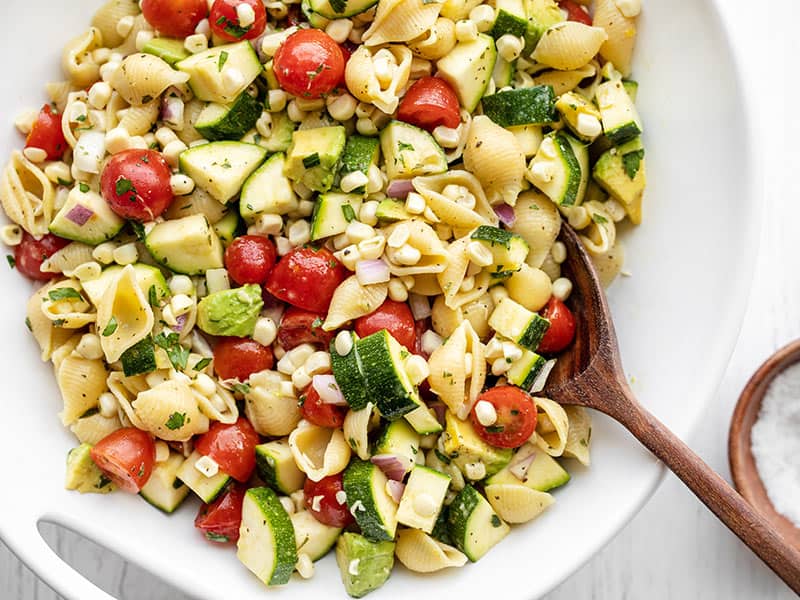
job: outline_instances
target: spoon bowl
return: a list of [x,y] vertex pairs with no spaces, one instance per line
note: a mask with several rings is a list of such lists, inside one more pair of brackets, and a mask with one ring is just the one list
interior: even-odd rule
[[800,530],[790,521],[775,510],[758,472],[751,448],[751,430],[758,418],[764,397],[771,383],[788,367],[800,361],[800,339],[780,349],[763,363],[750,379],[741,394],[732,417],[729,433],[729,460],[732,476],[737,489],[747,501],[769,520],[772,525],[792,544],[800,549]]

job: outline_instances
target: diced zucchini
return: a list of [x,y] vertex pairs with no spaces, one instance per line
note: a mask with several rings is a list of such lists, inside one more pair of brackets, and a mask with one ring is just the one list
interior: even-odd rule
[[410,474],[398,509],[397,518],[399,523],[428,533],[432,532],[441,511],[450,483],[450,476],[426,467],[417,465],[413,469]]
[[368,10],[376,4],[378,0],[309,0],[308,4],[311,12],[318,14],[327,19],[339,19],[354,16]]
[[210,269],[223,268],[223,248],[220,239],[202,214],[199,214],[156,224],[145,239],[145,245],[155,260],[160,264],[173,271],[189,275],[201,275]]
[[380,587],[388,580],[394,564],[395,546],[394,542],[384,541],[374,542],[356,533],[344,532],[337,541],[336,557],[346,592],[353,598],[360,598]]
[[525,55],[532,53],[544,32],[550,27],[565,20],[564,14],[555,0],[525,0],[526,6],[526,12],[528,19],[528,25],[525,37]]
[[154,372],[157,368],[157,364],[154,345],[152,337],[149,335],[125,351],[120,358],[125,376],[127,377]]
[[252,335],[263,305],[261,285],[256,284],[249,284],[242,287],[214,292],[206,296],[197,305],[197,328],[210,335],[219,336],[248,337]]
[[405,420],[398,420],[387,423],[377,439],[375,443],[373,454],[392,454],[406,457],[411,464],[416,463],[420,452],[419,444],[420,442],[420,436]]
[[212,477],[207,477],[195,468],[195,464],[203,456],[195,450],[189,457],[184,460],[177,472],[177,478],[189,487],[204,503],[208,504],[214,501],[230,482],[231,478],[229,475],[220,470],[217,474]]
[[496,89],[500,89],[512,85],[512,84],[516,70],[516,66],[515,62],[510,62],[498,56],[493,70],[492,77]]
[[422,175],[431,175],[445,172],[448,167],[444,152],[431,135],[426,131],[401,121],[391,121],[380,133],[381,150],[385,159],[387,175],[390,180],[397,179],[406,179]]
[[510,532],[510,528],[494,511],[489,503],[473,486],[468,484],[456,497],[449,507],[448,516],[449,533],[456,547],[460,550],[473,562],[477,561]]
[[344,233],[349,223],[357,219],[362,202],[362,196],[357,194],[348,194],[340,192],[330,191],[320,195],[316,202],[312,216],[311,235],[311,241],[315,241]]
[[100,493],[104,494],[112,491],[116,488],[109,479],[105,477],[92,460],[90,454],[93,445],[84,443],[68,452],[65,485],[66,490],[75,490],[81,493]]
[[528,23],[524,0],[496,0],[495,4],[496,12],[495,21],[490,32],[491,36],[496,39],[506,34],[518,37],[523,37],[527,30]]
[[595,105],[579,94],[571,91],[561,95],[556,102],[556,108],[563,118],[570,130],[580,139],[585,142],[592,142],[602,133],[601,120],[601,115]]
[[181,171],[191,177],[197,185],[223,204],[227,203],[239,193],[248,177],[261,165],[267,154],[265,149],[257,145],[231,141],[219,141],[190,148],[181,154],[179,160]]
[[175,39],[159,37],[146,42],[141,52],[154,55],[160,58],[172,66],[190,56],[189,52],[185,47],[184,41],[180,39]]
[[302,488],[306,479],[305,474],[297,467],[290,449],[287,439],[281,439],[258,445],[255,450],[257,470],[261,479],[271,487],[284,494],[288,495]]
[[142,488],[139,493],[148,503],[169,514],[173,512],[183,501],[191,490],[177,478],[177,473],[184,461],[183,456],[172,451],[167,460],[156,464],[147,482]]
[[631,80],[623,80],[622,83],[625,90],[633,102],[635,103],[637,98],[638,92],[638,82]]
[[508,370],[505,374],[508,381],[513,384],[525,390],[530,390],[534,383],[538,375],[544,367],[547,361],[540,355],[527,349],[523,349],[523,356],[513,362]]
[[217,222],[213,224],[213,228],[225,248],[230,245],[236,236],[240,223],[239,216],[236,211],[231,210],[221,219]]
[[425,435],[442,432],[443,428],[432,409],[422,403],[416,408],[403,416],[418,434]]
[[405,209],[405,203],[400,201],[387,198],[380,202],[376,210],[376,216],[379,221],[400,221],[410,219],[414,216]]
[[530,311],[510,298],[504,298],[493,311],[489,319],[489,326],[501,335],[513,341],[524,348],[535,351],[550,326],[549,320],[537,314]]
[[225,104],[232,102],[250,86],[262,71],[263,67],[250,41],[245,40],[238,43],[216,46],[206,51],[195,54],[177,63],[176,68],[190,75],[189,84],[196,98],[205,101]]
[[491,276],[497,279],[507,278],[521,269],[529,252],[529,245],[520,235],[492,226],[485,225],[477,228],[471,235],[471,239],[479,241],[489,249],[493,257],[493,264],[489,267]]
[[551,123],[557,120],[555,107],[556,101],[553,88],[549,85],[540,85],[527,88],[522,88],[498,92],[482,98],[483,112],[496,123],[504,127],[532,124],[542,125]]
[[579,205],[583,200],[589,177],[589,159],[587,146],[570,135],[562,132],[554,132],[545,136],[529,168],[529,174],[532,183],[558,205],[569,206]]
[[[348,137],[342,158],[342,163],[340,173],[343,178],[352,173],[359,172],[368,175],[371,165],[377,165],[380,152],[380,143],[377,138],[358,135]],[[365,190],[365,185],[352,190],[352,192],[362,194]]]
[[641,209],[642,199],[646,182],[646,174],[644,152],[640,138],[635,138],[629,142],[617,148],[613,148],[602,154],[595,164],[593,171],[593,179],[613,198],[623,204],[629,217],[634,224],[639,224],[641,220]]
[[555,459],[532,444],[526,443],[517,452],[517,456],[530,456],[531,452],[535,455],[523,480],[518,479],[507,467],[493,475],[486,480],[486,485],[503,484],[521,484],[538,491],[545,492],[566,484],[570,479],[570,475]]
[[329,190],[333,183],[346,142],[345,128],[339,125],[294,131],[291,145],[287,152],[284,173],[291,180],[302,183],[312,190],[322,192]]
[[362,373],[366,376],[366,385],[368,397],[372,397],[379,411],[384,418],[391,420],[397,419],[410,412],[422,404],[416,389],[411,382],[405,370],[403,362],[408,352],[384,329],[356,342],[357,354],[360,361]]
[[199,115],[195,123],[195,128],[205,138],[212,141],[223,140],[238,140],[254,126],[262,113],[263,107],[257,96],[247,90],[230,104],[209,103]]
[[606,136],[615,144],[619,145],[642,134],[642,124],[635,106],[631,98],[626,91],[621,80],[611,80],[600,84],[596,91],[596,102],[602,117],[603,128]]
[[445,417],[446,428],[442,438],[443,451],[450,460],[463,471],[467,464],[481,462],[485,467],[487,475],[492,475],[506,466],[512,458],[512,450],[493,447],[482,440],[477,434],[471,423],[460,419],[448,410]]
[[352,347],[349,353],[341,356],[335,348],[335,340],[331,341],[330,348],[332,370],[338,386],[352,410],[361,410],[367,406],[368,400],[366,377],[359,357],[357,344],[358,338],[356,334],[351,331],[352,341]]
[[[153,304],[157,305],[170,296],[170,291],[162,273],[158,268],[142,263],[137,263],[133,265],[138,284],[143,294],[150,300],[154,300]],[[115,265],[103,270],[98,278],[82,282],[82,287],[92,304],[96,306],[104,293],[115,277],[121,273],[123,267]]]
[[80,242],[91,245],[97,245],[114,237],[119,233],[125,224],[125,220],[112,211],[109,205],[100,194],[90,191],[82,192],[79,186],[75,186],[70,192],[63,207],[56,214],[49,227],[49,231],[63,238]]
[[397,515],[398,505],[388,493],[386,489],[387,476],[372,462],[357,460],[352,461],[344,472],[343,479],[343,488],[346,494],[348,507],[362,531],[363,535],[372,541],[389,541],[394,538],[397,525]]
[[253,223],[263,214],[274,214],[283,215],[298,209],[299,203],[289,180],[284,174],[285,158],[284,153],[275,153],[264,164],[249,177],[243,186],[239,204],[241,217],[248,223]]
[[329,20],[328,18],[324,17],[320,14],[315,12],[311,6],[311,0],[301,0],[300,7],[301,11],[308,21],[311,26],[315,28],[324,29]]
[[342,530],[341,528],[328,526],[318,521],[310,511],[300,511],[290,515],[295,534],[297,553],[307,554],[312,561],[317,561],[325,556],[335,544]]
[[451,84],[457,95],[462,106],[469,112],[473,112],[483,96],[491,79],[497,55],[495,44],[491,36],[484,34],[479,34],[475,40],[458,42],[454,48],[437,62],[438,72],[437,76],[441,77]]
[[243,504],[239,539],[237,543],[237,558],[264,583],[269,586],[286,584],[290,579],[297,562],[297,554],[295,534],[292,522],[274,491],[267,487],[247,489]]
[[291,144],[292,136],[297,124],[290,120],[285,111],[280,112],[271,113],[271,134],[265,138],[255,129],[250,130],[240,141],[247,143],[258,145],[264,148],[270,153],[281,152],[285,152]]

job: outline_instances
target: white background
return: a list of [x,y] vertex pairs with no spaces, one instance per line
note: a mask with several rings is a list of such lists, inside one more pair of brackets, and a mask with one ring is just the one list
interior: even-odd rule
[[[800,255],[797,251],[800,238],[800,183],[796,175],[800,162],[800,151],[793,142],[800,138],[800,115],[786,110],[784,97],[797,97],[800,80],[792,68],[800,55],[800,43],[789,40],[798,10],[787,1],[754,4],[743,0],[725,0],[723,12],[739,45],[739,57],[744,68],[746,85],[757,89],[755,112],[763,142],[766,199],[760,256],[742,333],[719,393],[689,442],[715,469],[727,476],[727,428],[739,392],[750,375],[772,351],[800,336]],[[700,504],[673,476],[669,475],[649,504],[605,549],[548,596],[545,600],[611,600],[647,598],[657,600],[725,599],[730,600],[789,600],[794,595]],[[48,526],[44,534],[62,556],[99,585],[122,600],[183,600],[187,597],[112,554],[71,534]],[[0,597],[18,600],[53,600],[57,597],[0,544]],[[691,310],[692,290],[686,289],[684,310]],[[25,493],[11,485],[3,493]],[[531,565],[531,574],[535,576],[536,565]]]

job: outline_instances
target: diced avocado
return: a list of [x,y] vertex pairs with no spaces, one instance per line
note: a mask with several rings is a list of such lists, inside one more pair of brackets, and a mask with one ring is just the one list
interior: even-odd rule
[[405,209],[405,203],[388,198],[380,202],[376,210],[376,217],[381,221],[399,221],[411,219],[414,216]]
[[497,39],[507,34],[517,37],[521,37],[525,35],[528,23],[525,5],[525,0],[496,0],[495,4],[496,12],[495,22],[490,32],[493,38]]
[[510,298],[506,297],[501,300],[492,313],[489,319],[489,326],[501,335],[513,341],[524,348],[535,351],[550,326],[549,320],[527,309]]
[[192,147],[182,153],[179,158],[180,170],[191,177],[197,185],[223,204],[227,203],[239,193],[248,177],[260,166],[266,157],[267,151],[260,146],[234,141],[219,141]]
[[365,408],[369,402],[368,397],[366,378],[358,353],[357,343],[359,337],[351,331],[352,346],[347,354],[340,355],[336,348],[335,339],[330,342],[330,350],[332,370],[337,383],[348,404],[352,410],[360,410]]
[[399,523],[430,533],[432,532],[441,511],[450,483],[450,476],[426,467],[417,465],[412,469],[405,487],[398,510],[397,517]]
[[492,226],[484,225],[477,228],[471,235],[471,239],[478,241],[487,247],[492,254],[493,260],[489,268],[491,276],[496,279],[503,279],[509,277],[515,272],[521,269],[529,252],[529,245],[520,235]]
[[189,275],[199,275],[210,269],[223,268],[223,248],[219,238],[203,215],[199,214],[156,224],[145,239],[145,245],[155,260],[165,267],[173,271]]
[[561,95],[556,102],[556,108],[563,118],[570,130],[580,139],[585,142],[592,142],[602,133],[601,120],[601,114],[594,104],[581,95],[574,92],[568,92]]
[[138,493],[150,504],[167,513],[172,513],[183,501],[189,493],[189,488],[177,479],[177,473],[183,462],[183,456],[172,451],[166,461],[156,464],[147,482]]
[[534,50],[544,32],[550,27],[565,20],[564,15],[555,0],[525,0],[528,20],[527,31],[525,35],[525,48],[524,52],[528,55]]
[[197,461],[203,457],[198,451],[194,451],[190,456],[183,461],[176,474],[177,478],[190,488],[204,503],[208,504],[214,501],[224,490],[231,480],[230,476],[221,470],[215,475],[211,477],[207,477],[195,468]]
[[551,85],[540,85],[527,88],[522,88],[498,92],[482,99],[484,113],[495,122],[504,127],[531,124],[548,124],[554,122],[557,118],[555,110],[555,95]]
[[450,505],[448,512],[449,533],[456,547],[460,550],[473,562],[477,561],[510,532],[510,528],[494,511],[489,503],[473,486],[468,484],[463,488]]
[[203,332],[216,336],[223,336],[246,337],[251,336],[263,306],[262,291],[259,285],[249,284],[239,288],[220,291],[210,294],[201,300],[197,307],[197,325]]
[[444,152],[431,135],[426,131],[404,122],[395,120],[390,122],[380,133],[381,150],[385,159],[387,176],[390,180],[411,178],[416,176],[437,174],[445,172],[448,167]]
[[454,48],[437,62],[438,71],[437,75],[451,84],[457,95],[462,106],[469,112],[473,112],[483,96],[491,79],[497,55],[495,44],[491,36],[484,34],[479,34],[475,40],[457,42]]
[[394,555],[395,543],[388,541],[374,542],[356,533],[344,532],[337,541],[336,558],[347,593],[354,598],[360,598],[380,587],[389,579],[394,563]]
[[392,454],[406,457],[412,465],[417,461],[420,451],[420,436],[405,420],[399,420],[387,423],[375,442],[373,454]]
[[542,370],[547,362],[542,356],[528,349],[523,349],[523,355],[514,361],[506,373],[506,377],[509,382],[525,390],[530,390],[534,383],[538,375]]
[[302,183],[312,190],[322,192],[329,190],[333,183],[346,142],[346,136],[344,126],[336,126],[294,131],[291,145],[287,152],[284,174],[291,180]]
[[496,473],[508,464],[512,456],[512,450],[493,447],[486,443],[478,436],[470,422],[459,419],[456,415],[447,410],[445,418],[446,427],[442,437],[443,450],[451,462],[463,470],[466,464],[480,462],[485,465],[487,476]]
[[315,205],[312,217],[311,234],[311,241],[315,241],[344,233],[349,223],[357,219],[362,202],[362,196],[357,194],[348,194],[340,192],[330,191],[319,196]]
[[90,444],[85,443],[69,451],[67,458],[67,466],[65,488],[69,490],[75,490],[81,493],[108,493],[116,489],[112,482],[100,470],[92,460],[90,454],[92,448]]
[[517,452],[516,457],[527,457],[534,454],[532,461],[526,472],[525,478],[521,480],[511,473],[508,466],[486,480],[486,485],[503,484],[522,484],[535,490],[545,492],[566,484],[570,479],[568,472],[551,456],[532,444],[526,443]]
[[602,117],[602,123],[605,134],[613,143],[618,145],[628,141],[642,133],[642,124],[633,101],[626,91],[622,80],[612,80],[599,84],[596,90],[596,102]]
[[493,70],[492,77],[496,89],[500,89],[512,85],[516,70],[516,63],[507,61],[500,56],[498,56]]
[[642,199],[646,182],[646,174],[644,152],[640,138],[635,139],[617,148],[613,148],[602,154],[594,166],[593,175],[595,181],[616,200],[623,204],[629,217],[634,224],[639,224],[641,220],[641,209]]
[[256,95],[247,90],[230,104],[209,103],[198,116],[194,126],[202,136],[211,141],[226,140],[238,140],[254,126],[262,113],[263,107]]
[[152,337],[149,335],[125,351],[120,358],[125,376],[127,377],[154,372],[157,368],[157,364],[154,344]]
[[225,248],[233,241],[237,234],[240,224],[239,216],[236,211],[231,210],[221,219],[212,226],[212,227]]
[[[144,295],[151,301],[151,305],[156,306],[170,296],[170,290],[162,273],[157,267],[137,262],[133,266],[138,284]],[[123,267],[116,265],[112,265],[103,270],[98,278],[81,282],[82,286],[92,304],[96,306],[104,293],[115,277],[122,271]]]
[[[380,152],[380,143],[377,138],[358,135],[348,137],[342,158],[342,163],[340,173],[343,178],[352,173],[359,172],[367,176],[372,165],[377,166]],[[354,193],[364,194],[365,186],[361,186],[351,190]]]
[[285,155],[279,152],[273,155],[257,170],[250,176],[243,186],[239,204],[240,215],[248,223],[254,223],[262,214],[273,214],[284,215],[297,209],[300,204],[288,178],[284,175],[285,161]]
[[302,488],[306,479],[305,474],[297,467],[290,449],[287,438],[269,442],[256,446],[256,464],[259,475],[267,484],[283,494],[290,494]]
[[125,220],[112,211],[109,205],[100,194],[89,190],[82,192],[80,186],[76,186],[70,192],[63,207],[56,214],[49,227],[50,232],[66,239],[82,242],[91,245],[97,245],[114,237],[119,233],[125,224]]
[[362,531],[363,535],[372,540],[379,541],[388,541],[394,538],[397,526],[397,513],[398,505],[388,493],[386,489],[387,477],[377,466],[370,462],[354,459],[343,473],[343,488],[346,494],[347,506]]
[[295,535],[292,521],[274,491],[268,487],[247,489],[242,508],[242,519],[237,547],[237,558],[264,583],[270,586],[287,584],[290,579],[298,560]]
[[555,203],[561,206],[571,206],[578,205],[583,201],[589,177],[589,159],[587,146],[572,136],[559,130],[545,136],[528,170],[531,182]]
[[145,44],[142,49],[143,53],[151,54],[160,58],[172,66],[190,56],[189,51],[185,49],[184,40],[160,37],[152,39]]
[[189,84],[196,98],[205,101],[225,104],[232,102],[250,86],[262,71],[263,67],[251,43],[245,40],[238,43],[216,46],[206,51],[195,54],[177,63],[176,68],[190,75]]
[[307,554],[312,561],[317,561],[326,555],[335,544],[342,530],[341,528],[328,526],[318,521],[310,511],[300,511],[290,515],[295,534],[297,550],[298,554]]
[[417,391],[406,373],[403,362],[408,352],[384,329],[357,341],[357,351],[362,371],[365,375],[368,393],[373,398],[381,415],[386,419],[395,420],[410,412],[422,404]]

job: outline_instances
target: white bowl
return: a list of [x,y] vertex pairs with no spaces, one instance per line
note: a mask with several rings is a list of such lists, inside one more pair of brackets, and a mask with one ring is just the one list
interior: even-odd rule
[[[758,167],[752,149],[748,112],[730,44],[713,4],[708,0],[644,0],[634,77],[641,83],[638,103],[645,123],[649,186],[646,195],[644,225],[627,235],[629,276],[619,280],[610,293],[624,361],[639,399],[681,436],[686,436],[717,387],[737,335],[756,251],[755,236],[759,220]],[[39,363],[35,344],[24,327],[24,305],[33,287],[5,267],[0,272],[1,381],[6,381],[0,432],[0,455],[5,457],[6,484],[0,498],[0,535],[19,557],[58,592],[71,599],[109,598],[58,559],[41,539],[35,524],[44,519],[76,530],[200,598],[254,597],[267,591],[236,559],[234,550],[205,543],[192,526],[196,505],[190,502],[170,518],[133,496],[83,496],[63,489],[65,455],[75,440],[59,423],[60,398],[49,367]],[[370,598],[444,597],[454,589],[465,597],[533,598],[546,593],[596,552],[636,513],[656,487],[663,470],[620,426],[598,416],[594,425],[592,469],[568,465],[574,476],[568,486],[556,492],[557,504],[536,521],[518,528],[477,564],[427,577],[413,576],[399,566],[388,583]],[[5,0],[0,8],[4,29],[4,72],[0,102],[0,157],[23,142],[11,125],[19,109],[42,105],[44,81],[58,78],[60,47],[86,26],[97,1],[50,2],[50,13],[31,0]],[[324,559],[312,581],[296,581],[269,594],[284,597],[345,596],[333,558]]]

